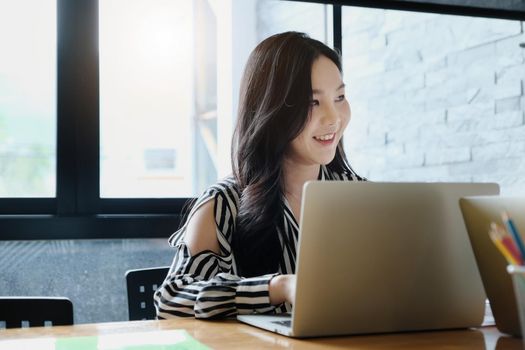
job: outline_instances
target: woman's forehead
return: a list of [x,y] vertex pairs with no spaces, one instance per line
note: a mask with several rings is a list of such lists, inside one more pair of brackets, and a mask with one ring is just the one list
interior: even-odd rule
[[334,62],[325,56],[321,56],[315,60],[312,66],[311,76],[312,88],[312,93],[321,93],[327,91],[335,91],[340,89],[344,87],[341,74],[338,68]]

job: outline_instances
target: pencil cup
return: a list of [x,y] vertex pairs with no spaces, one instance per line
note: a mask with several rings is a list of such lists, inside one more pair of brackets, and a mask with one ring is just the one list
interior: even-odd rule
[[525,348],[525,266],[517,265],[508,265],[507,268],[508,273],[511,275],[513,282],[520,323],[521,330],[523,342]]

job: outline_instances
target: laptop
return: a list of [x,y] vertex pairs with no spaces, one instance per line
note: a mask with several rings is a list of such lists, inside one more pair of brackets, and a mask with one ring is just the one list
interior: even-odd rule
[[303,195],[296,267],[297,281],[295,303],[291,315],[239,315],[237,320],[291,337],[309,337],[460,328],[480,326],[483,320],[486,297],[458,205],[459,198],[465,196],[499,194],[498,184],[448,183],[384,183],[362,182],[314,182],[305,183]]
[[491,241],[488,231],[492,221],[502,224],[501,213],[506,210],[514,221],[520,232],[525,232],[525,197],[467,197],[460,199],[460,206],[485,290],[489,300],[496,325],[500,332],[517,336],[521,336],[521,332],[515,296],[511,277],[506,270],[507,262]]

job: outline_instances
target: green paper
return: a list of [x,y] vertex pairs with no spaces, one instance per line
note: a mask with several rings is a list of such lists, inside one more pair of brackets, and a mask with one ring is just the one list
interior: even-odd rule
[[82,337],[75,337],[57,338],[55,345],[55,350],[67,350],[71,349],[82,350],[88,350],[97,349],[98,337],[94,336],[86,336]]

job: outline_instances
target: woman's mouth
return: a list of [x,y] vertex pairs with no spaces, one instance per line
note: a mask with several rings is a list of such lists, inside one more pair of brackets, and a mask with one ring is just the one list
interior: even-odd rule
[[330,145],[335,139],[335,133],[328,133],[330,134],[326,134],[312,137],[316,140],[316,141],[324,145]]

